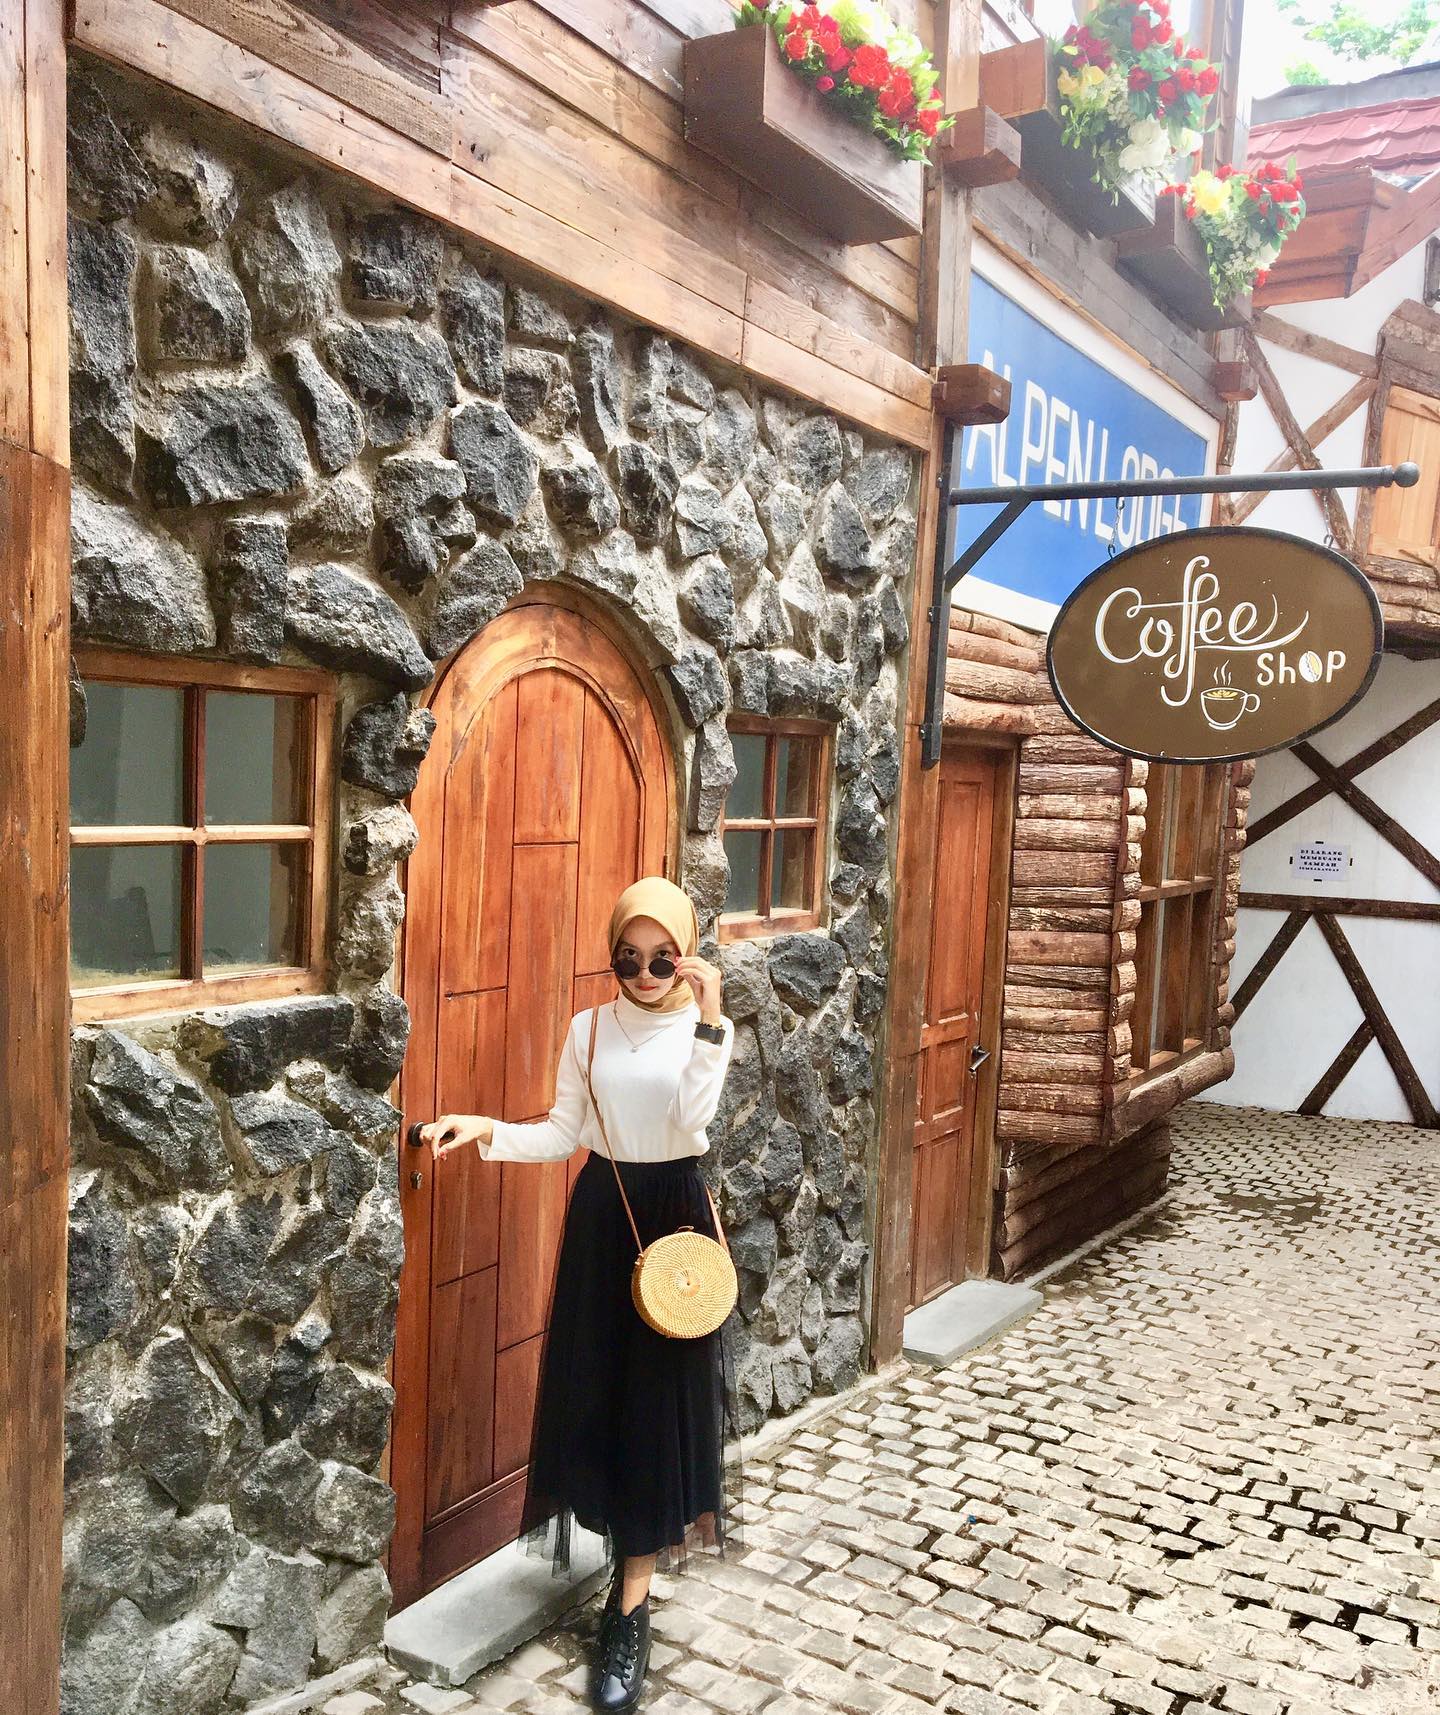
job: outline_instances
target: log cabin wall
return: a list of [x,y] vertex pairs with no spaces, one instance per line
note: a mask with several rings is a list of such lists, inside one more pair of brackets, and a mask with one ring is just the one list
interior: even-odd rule
[[950,618],[944,714],[947,741],[1006,736],[1018,745],[995,1139],[994,1271],[1004,1279],[1027,1273],[1159,1197],[1166,1182],[1170,1144],[1166,1116],[1176,1105],[1230,1075],[1228,968],[1233,947],[1251,763],[1231,764],[1221,850],[1224,868],[1213,928],[1205,1043],[1172,1067],[1136,1078],[1131,1066],[1131,1017],[1136,991],[1136,929],[1140,913],[1140,854],[1148,802],[1149,765],[1126,760],[1076,729],[1055,701],[1044,669],[1042,639],[1004,621],[957,608]]

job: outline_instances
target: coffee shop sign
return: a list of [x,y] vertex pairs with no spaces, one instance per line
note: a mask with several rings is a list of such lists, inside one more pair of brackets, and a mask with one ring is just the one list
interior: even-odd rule
[[1289,745],[1339,718],[1363,695],[1377,667],[1383,632],[1378,601],[1362,572],[1339,554],[1283,532],[1257,529],[1214,528],[1188,531],[1139,546],[1107,562],[1080,585],[1063,605],[1050,634],[1046,660],[1057,697],[1072,719],[1102,742],[1127,754],[1156,760],[1206,762],[1259,755]]

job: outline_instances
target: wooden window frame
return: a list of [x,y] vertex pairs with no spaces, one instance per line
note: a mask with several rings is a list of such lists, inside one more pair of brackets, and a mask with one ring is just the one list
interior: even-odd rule
[[[333,677],[317,670],[150,656],[79,644],[73,653],[82,680],[179,689],[184,693],[183,801],[188,822],[179,826],[106,826],[70,828],[70,846],[179,845],[182,851],[180,948],[182,971],[203,970],[204,866],[197,854],[209,844],[303,844],[309,848],[307,881],[296,900],[298,963],[212,978],[193,975],[72,990],[72,1017],[78,1023],[328,992],[331,985],[328,955],[332,857],[334,829],[336,692]],[[291,824],[206,824],[201,817],[200,788],[204,767],[204,700],[196,691],[257,691],[301,698],[301,777],[297,793],[308,820]]]
[[[1147,780],[1146,827],[1141,846],[1140,920],[1136,930],[1136,986],[1131,1021],[1132,1088],[1208,1050],[1213,1044],[1216,1025],[1214,966],[1219,901],[1223,895],[1226,815],[1230,773],[1228,764],[1191,765],[1150,763]],[[1172,938],[1173,910],[1189,906],[1185,931]],[[1159,1049],[1152,1044],[1157,1002],[1160,1006]],[[1203,900],[1203,921],[1196,922],[1197,900]]]
[[[770,808],[770,816],[730,819],[723,810],[717,827],[722,840],[726,831],[756,831],[761,832],[760,911],[722,915],[717,919],[716,934],[721,943],[816,929],[824,922],[825,872],[830,811],[833,724],[815,718],[733,715],[726,728],[733,735],[761,736],[767,739],[761,800]],[[813,778],[815,815],[804,817],[775,817],[775,774],[776,740],[787,735],[817,738]],[[809,908],[769,908],[772,881],[773,833],[789,828],[814,830],[807,884]]]

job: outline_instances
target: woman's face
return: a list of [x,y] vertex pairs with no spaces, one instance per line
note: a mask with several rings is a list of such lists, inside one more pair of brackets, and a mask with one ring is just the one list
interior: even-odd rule
[[667,993],[680,978],[677,973],[663,979],[655,976],[648,969],[649,961],[662,951],[673,960],[679,960],[679,951],[669,933],[655,920],[637,916],[626,925],[615,948],[615,957],[629,953],[637,957],[642,968],[634,979],[619,978],[623,990],[634,999],[652,1003]]

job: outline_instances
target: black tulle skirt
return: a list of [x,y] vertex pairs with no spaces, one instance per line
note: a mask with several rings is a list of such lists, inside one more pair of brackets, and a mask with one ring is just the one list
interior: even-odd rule
[[[612,1566],[624,1557],[657,1554],[661,1569],[679,1570],[692,1550],[720,1554],[739,1545],[740,1473],[730,1321],[710,1336],[681,1340],[656,1333],[640,1319],[629,1293],[636,1248],[609,1158],[593,1153],[573,1182],[566,1218],[543,1357],[520,1535],[530,1552],[551,1555],[556,1572],[569,1568],[574,1524],[603,1536]],[[713,1237],[715,1227],[697,1157],[669,1161],[619,1164],[624,1186],[644,1243],[687,1224]]]

